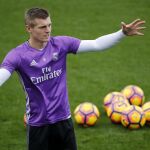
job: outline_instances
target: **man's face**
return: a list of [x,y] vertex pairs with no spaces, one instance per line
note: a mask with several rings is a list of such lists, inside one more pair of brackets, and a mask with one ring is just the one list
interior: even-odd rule
[[49,38],[51,31],[51,21],[49,16],[48,18],[44,19],[36,18],[36,20],[35,18],[33,22],[34,26],[28,26],[27,24],[26,28],[30,35],[30,38],[39,42],[47,42]]

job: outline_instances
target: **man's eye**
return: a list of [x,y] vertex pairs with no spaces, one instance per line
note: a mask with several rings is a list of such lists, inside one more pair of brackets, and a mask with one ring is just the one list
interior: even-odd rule
[[38,27],[42,29],[46,27],[44,26],[40,26],[42,27]]

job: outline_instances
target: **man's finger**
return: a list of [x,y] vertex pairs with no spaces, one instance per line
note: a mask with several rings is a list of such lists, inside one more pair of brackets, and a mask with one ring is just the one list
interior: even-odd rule
[[143,36],[144,34],[140,32],[136,32],[136,36],[137,35]]
[[138,23],[140,20],[141,22],[141,19],[137,19],[135,20],[130,24],[134,25]]
[[126,24],[123,22],[121,22],[121,25],[124,27],[126,27]]
[[145,21],[139,21],[141,22],[137,22],[134,26],[137,26],[135,27],[140,26],[146,23],[145,22]]
[[145,29],[147,27],[138,27],[135,29],[140,30]]

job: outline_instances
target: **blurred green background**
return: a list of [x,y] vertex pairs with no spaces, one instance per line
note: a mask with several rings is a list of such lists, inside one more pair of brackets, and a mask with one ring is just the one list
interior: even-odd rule
[[[149,17],[150,11],[150,0],[128,0],[124,1],[118,0],[85,0],[87,1],[79,0],[31,0],[9,0],[11,1],[0,0],[0,63],[10,50],[28,39],[28,35],[25,31],[24,22],[24,11],[29,8],[34,7],[42,7],[47,8],[50,12],[52,20],[52,35],[66,35],[76,37],[82,39],[94,39],[105,34],[114,32],[120,29],[122,21],[129,23],[135,19],[140,18],[146,21],[146,27],[144,36],[129,37],[125,38],[117,45],[106,51],[93,53],[87,53],[75,55],[69,55],[67,64],[68,68],[68,75],[67,73],[70,104],[72,113],[76,106],[80,103],[86,101],[90,101],[97,105],[101,113],[101,117],[95,127],[89,128],[81,128],[75,124],[75,129],[77,140],[79,150],[127,150],[131,149],[142,150],[148,150],[150,146],[149,138],[150,136],[150,126],[145,126],[139,130],[131,131],[122,127],[121,125],[112,124],[106,115],[103,109],[103,99],[106,94],[113,91],[120,91],[125,85],[134,84],[139,86],[144,90],[146,101],[150,101],[150,52],[149,48],[150,42],[150,21]],[[17,75],[14,73],[10,79],[0,88],[0,150],[26,150],[26,131],[23,124],[23,116],[25,109],[25,96]]]

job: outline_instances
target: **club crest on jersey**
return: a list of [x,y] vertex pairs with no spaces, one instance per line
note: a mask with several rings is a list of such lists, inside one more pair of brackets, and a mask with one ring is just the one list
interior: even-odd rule
[[32,60],[32,63],[31,61],[30,66],[36,66],[37,64],[38,63],[34,60]]
[[53,61],[57,61],[58,59],[58,53],[56,52],[52,54],[52,59]]
[[46,58],[43,58],[43,61],[46,62]]

